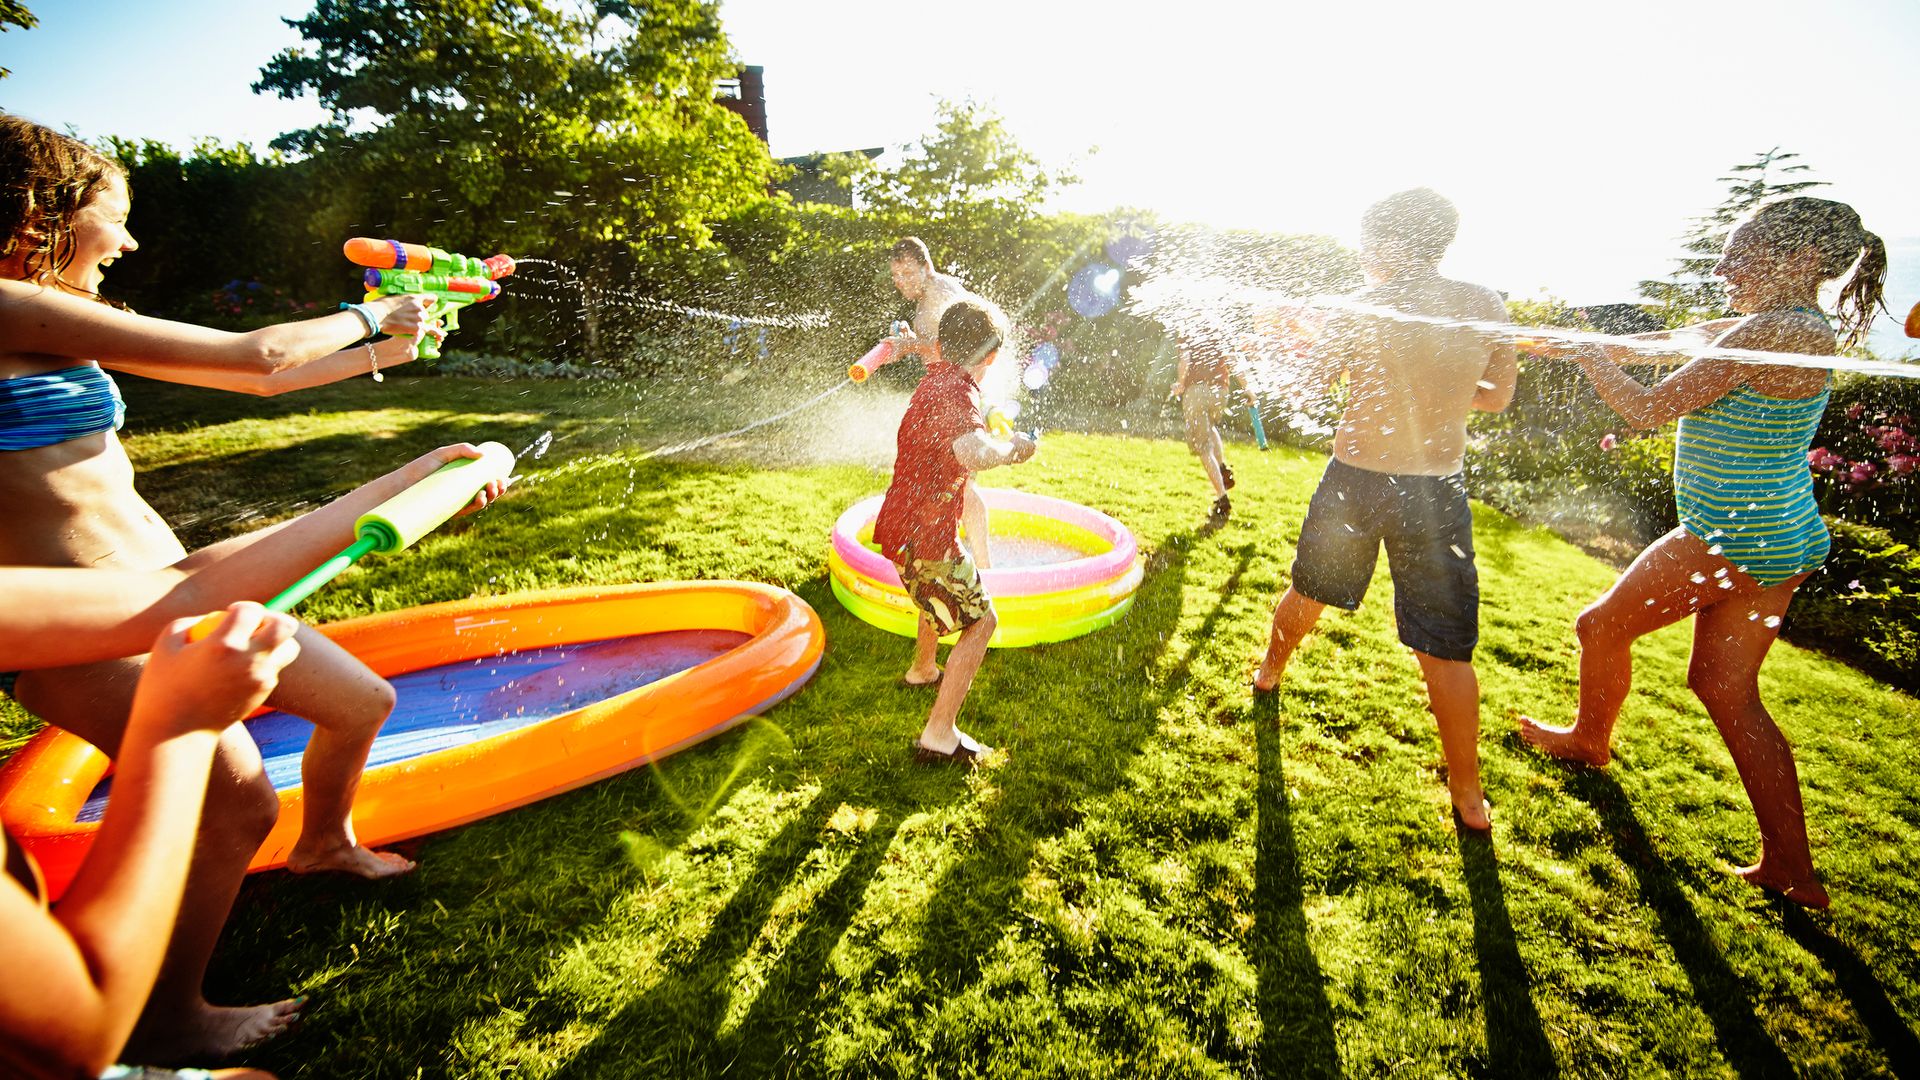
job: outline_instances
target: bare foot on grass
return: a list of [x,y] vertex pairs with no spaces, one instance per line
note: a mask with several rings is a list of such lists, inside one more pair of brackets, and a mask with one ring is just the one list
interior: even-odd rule
[[909,668],[900,681],[905,685],[911,687],[931,686],[937,684],[942,676],[944,670],[936,664],[927,669]]
[[1272,693],[1277,689],[1283,675],[1283,669],[1275,669],[1263,658],[1253,673],[1251,683],[1254,693],[1263,694]]
[[1457,827],[1481,834],[1489,834],[1492,829],[1491,805],[1481,793],[1476,792],[1463,799],[1458,797],[1453,798],[1453,813]]
[[1735,875],[1756,886],[1807,908],[1824,910],[1830,905],[1830,898],[1816,877],[1810,876],[1798,878],[1775,871],[1767,866],[1763,857],[1762,863],[1731,870]]
[[1557,728],[1543,724],[1529,717],[1521,716],[1519,720],[1519,734],[1524,741],[1545,753],[1559,759],[1596,768],[1605,768],[1610,762],[1610,749],[1603,745],[1597,748],[1588,745],[1589,740],[1579,735],[1576,725],[1564,728]]
[[125,1059],[167,1064],[203,1063],[223,1060],[289,1032],[299,1024],[308,999],[304,996],[261,1005],[236,1007],[216,1006],[203,1002],[185,1014],[148,1018],[129,1040],[124,1055]]
[[294,873],[340,872],[372,880],[391,878],[412,872],[418,864],[393,852],[376,852],[357,845],[308,850],[297,843],[287,860],[287,869]]

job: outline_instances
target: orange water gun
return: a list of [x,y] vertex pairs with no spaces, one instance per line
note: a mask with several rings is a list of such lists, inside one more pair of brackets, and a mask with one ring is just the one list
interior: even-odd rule
[[[429,327],[443,324],[448,333],[458,329],[458,313],[469,304],[491,300],[502,291],[496,280],[514,273],[515,260],[503,253],[484,260],[429,247],[397,241],[359,237],[347,240],[343,248],[346,259],[365,268],[366,299],[405,294],[429,296]],[[422,334],[417,344],[417,356],[428,361],[440,357],[439,344],[434,334]]]

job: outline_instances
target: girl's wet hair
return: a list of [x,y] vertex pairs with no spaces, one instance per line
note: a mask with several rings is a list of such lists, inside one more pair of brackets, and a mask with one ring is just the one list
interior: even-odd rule
[[1885,311],[1883,289],[1888,266],[1884,240],[1865,229],[1858,214],[1851,206],[1835,201],[1798,196],[1774,200],[1761,205],[1750,218],[1761,238],[1783,254],[1811,248],[1820,255],[1819,271],[1822,282],[1836,279],[1853,266],[1853,273],[1843,287],[1836,308],[1844,347],[1851,348],[1867,333],[1877,307]]
[[0,258],[23,253],[32,280],[56,278],[74,258],[73,223],[78,211],[113,178],[125,179],[125,171],[117,162],[77,139],[16,116],[0,113]]
[[955,302],[944,311],[939,324],[939,342],[942,359],[965,368],[976,365],[1004,344],[1007,332],[1004,316],[992,305],[974,298],[966,298]]

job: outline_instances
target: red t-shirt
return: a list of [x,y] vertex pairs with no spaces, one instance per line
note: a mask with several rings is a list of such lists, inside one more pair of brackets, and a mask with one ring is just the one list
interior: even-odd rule
[[970,475],[952,451],[954,441],[969,432],[985,428],[979,387],[963,368],[946,362],[933,363],[915,392],[899,427],[894,474],[875,523],[874,538],[888,559],[898,562],[904,549],[910,546],[918,559],[941,559],[956,553],[965,486]]

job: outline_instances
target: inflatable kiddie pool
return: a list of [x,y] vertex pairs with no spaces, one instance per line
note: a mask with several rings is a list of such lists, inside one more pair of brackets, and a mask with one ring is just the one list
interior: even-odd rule
[[[824,633],[815,611],[791,592],[759,583],[718,581],[661,583],[545,591],[424,606],[344,621],[317,628],[394,683],[398,704],[373,745],[352,814],[360,842],[374,846],[463,824],[644,765],[730,728],[792,695],[812,676],[823,652]],[[55,898],[67,887],[94,838],[111,786],[109,759],[75,735],[45,728],[0,769],[0,820],[40,864]],[[251,862],[252,871],[283,866],[301,825],[300,759],[313,726],[283,713],[263,712],[246,721],[282,801],[278,822]]]
[[[993,565],[980,573],[1000,621],[990,646],[1013,647],[1068,640],[1112,624],[1124,615],[1142,578],[1135,541],[1130,531],[1116,519],[1076,502],[1015,490],[981,488],[989,514],[989,549]],[[908,638],[916,635],[918,613],[903,590],[897,571],[872,542],[873,527],[883,496],[873,496],[850,507],[836,522],[829,550],[830,586],[846,610],[873,626]]]

